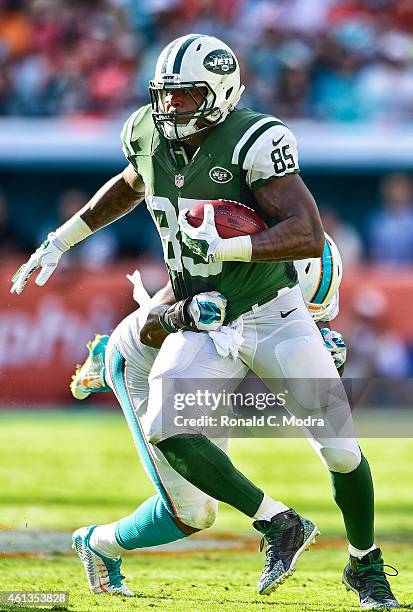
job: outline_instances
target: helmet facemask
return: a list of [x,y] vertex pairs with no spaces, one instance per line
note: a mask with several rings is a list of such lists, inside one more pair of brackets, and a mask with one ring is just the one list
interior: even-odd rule
[[[159,84],[151,80],[149,89],[153,111],[152,113],[155,125],[159,132],[168,139],[177,140],[185,140],[205,131],[220,121],[222,114],[219,108],[215,106],[216,99],[216,95],[209,84],[204,81],[196,82],[180,83],[175,85],[168,83]],[[196,111],[182,111],[166,112],[164,104],[165,97],[168,93],[177,89],[181,90],[190,95],[197,106]],[[194,94],[196,92],[201,100],[199,103]]]

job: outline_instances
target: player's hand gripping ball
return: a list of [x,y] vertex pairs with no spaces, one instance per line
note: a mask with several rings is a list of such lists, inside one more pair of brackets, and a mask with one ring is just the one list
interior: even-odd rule
[[267,229],[267,225],[253,209],[237,202],[222,200],[212,200],[209,204],[198,204],[190,210],[186,209],[182,210],[178,220],[182,235],[183,242],[194,252],[209,262],[213,262],[215,253],[220,241],[241,236],[257,234]]

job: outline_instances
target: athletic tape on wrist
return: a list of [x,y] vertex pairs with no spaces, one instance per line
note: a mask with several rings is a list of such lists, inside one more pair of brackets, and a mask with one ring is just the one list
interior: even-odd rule
[[65,223],[54,231],[55,232],[50,233],[48,237],[51,243],[54,243],[60,250],[65,251],[74,245],[88,237],[92,232],[91,228],[86,223],[79,215],[75,215]]
[[214,254],[214,261],[237,261],[250,262],[252,255],[252,246],[251,237],[249,236],[242,236],[220,240]]

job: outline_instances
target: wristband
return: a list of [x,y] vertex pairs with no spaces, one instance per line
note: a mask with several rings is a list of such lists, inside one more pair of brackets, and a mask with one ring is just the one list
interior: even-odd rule
[[191,319],[187,309],[187,305],[193,298],[188,298],[185,300],[179,301],[166,309],[158,318],[161,325],[168,333],[175,333],[182,329],[191,325]]
[[237,261],[250,262],[252,255],[252,245],[250,235],[242,236],[225,239],[219,239],[217,246],[213,254],[214,261]]
[[64,252],[74,245],[88,237],[93,232],[83,219],[79,215],[75,215],[61,226],[49,234],[48,237],[49,241],[62,251]]

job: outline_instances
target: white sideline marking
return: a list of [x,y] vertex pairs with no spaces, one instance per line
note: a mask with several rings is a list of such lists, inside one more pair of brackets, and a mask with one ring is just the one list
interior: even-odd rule
[[[72,538],[72,532],[33,530],[4,530],[0,532],[0,554],[45,553],[49,554],[54,553],[66,554],[71,552]],[[185,538],[172,543],[144,549],[139,549],[139,553],[149,552],[154,553],[178,552],[205,551],[213,549],[244,549],[246,544],[245,539],[241,540],[233,540],[222,538],[209,538],[193,536],[189,538]]]

